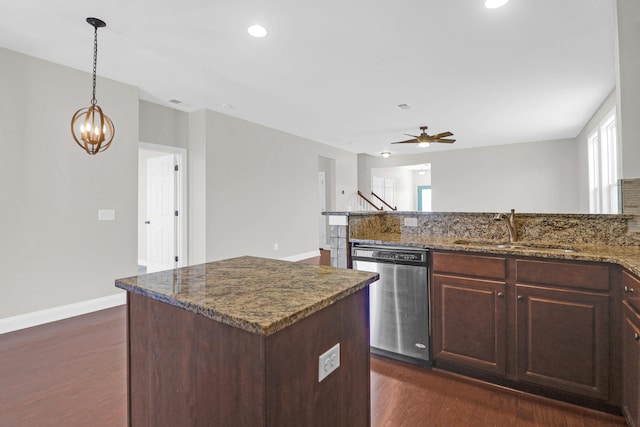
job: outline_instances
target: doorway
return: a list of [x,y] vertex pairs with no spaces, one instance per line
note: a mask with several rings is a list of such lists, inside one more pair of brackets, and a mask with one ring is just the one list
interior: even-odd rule
[[335,201],[336,197],[335,190],[335,159],[319,156],[318,165],[318,221],[319,249],[329,249],[330,245],[330,236],[329,217],[321,214],[322,212],[335,210]]
[[138,168],[138,269],[140,273],[148,273],[181,267],[188,264],[187,249],[186,172],[186,150],[181,148],[145,143],[139,143]]

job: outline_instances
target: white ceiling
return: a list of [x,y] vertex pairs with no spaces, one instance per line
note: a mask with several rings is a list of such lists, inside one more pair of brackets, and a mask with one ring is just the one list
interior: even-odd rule
[[[142,98],[186,111],[208,108],[348,150],[376,155],[385,150],[398,154],[575,137],[615,85],[613,0],[512,0],[500,9],[485,9],[483,0],[326,0],[313,2],[297,0],[101,0],[23,0],[8,2],[0,15],[0,46],[91,73],[93,29],[84,19],[92,15],[106,21],[107,27],[99,30],[98,75],[139,87]],[[434,144],[426,149],[388,144],[405,139],[404,133],[419,134],[419,125],[429,125],[429,133],[453,131],[456,144]],[[254,23],[262,23],[270,32],[263,40],[250,37],[245,30]],[[396,107],[403,102],[412,106],[406,111]],[[184,101],[179,107],[168,103],[172,99]],[[90,100],[90,80],[86,86]],[[96,95],[100,104],[100,85]]]

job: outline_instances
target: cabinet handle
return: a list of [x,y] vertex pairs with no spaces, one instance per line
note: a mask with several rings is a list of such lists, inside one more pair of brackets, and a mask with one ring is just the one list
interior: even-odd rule
[[504,293],[502,292],[498,292],[497,295],[499,297],[503,297],[504,295]]
[[627,286],[624,287],[624,292],[627,293],[633,293],[634,291],[634,289],[632,288],[630,288]]
[[521,301],[524,300],[524,296],[522,295],[518,295],[517,298],[517,300]]
[[640,336],[636,331],[634,334],[634,338],[637,342],[638,341],[640,340]]

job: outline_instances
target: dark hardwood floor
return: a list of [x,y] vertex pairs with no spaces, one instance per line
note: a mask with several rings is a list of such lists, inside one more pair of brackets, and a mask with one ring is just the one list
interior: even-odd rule
[[[111,427],[126,426],[125,308],[122,306],[36,327],[0,335],[0,427],[28,426],[74,426]],[[417,367],[372,355],[371,370],[372,427],[459,426],[603,426],[625,426],[623,418],[537,397],[483,385],[449,374]]]

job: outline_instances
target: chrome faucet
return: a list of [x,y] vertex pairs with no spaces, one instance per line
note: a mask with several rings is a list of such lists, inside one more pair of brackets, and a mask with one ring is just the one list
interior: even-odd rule
[[510,215],[508,216],[503,213],[499,213],[494,216],[492,220],[499,221],[504,220],[507,227],[509,238],[509,244],[517,240],[517,232],[515,218],[515,209],[511,209]]

